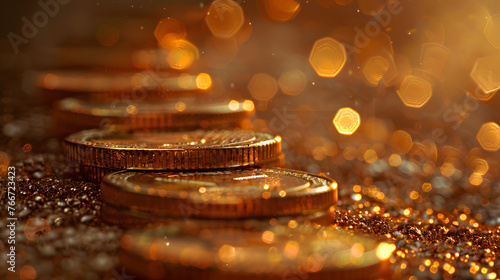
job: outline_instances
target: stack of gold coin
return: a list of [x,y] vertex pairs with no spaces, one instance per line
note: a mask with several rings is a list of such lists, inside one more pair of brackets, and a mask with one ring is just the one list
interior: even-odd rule
[[109,174],[101,182],[103,200],[105,204],[103,211],[103,220],[128,227],[142,225],[149,222],[159,222],[171,219],[197,220],[204,219],[216,219],[223,220],[268,218],[272,217],[309,215],[326,210],[337,201],[337,183],[331,179],[316,175],[292,170],[256,167],[217,170],[170,172],[137,172],[125,171]]
[[176,170],[197,170],[271,164],[277,166],[282,161],[281,146],[281,138],[265,133],[243,130],[198,130],[182,132],[148,131],[137,131],[125,132],[106,130],[87,130],[70,135],[64,141],[63,150],[66,157],[72,163],[81,165],[88,180],[99,180],[107,173],[119,170],[153,170],[157,171]]
[[280,225],[242,229],[238,228],[226,228],[201,226],[197,224],[174,223],[166,227],[128,230],[122,237],[120,260],[130,273],[148,279],[387,279],[390,273],[390,263],[389,258],[396,246],[386,243],[380,243],[356,234],[336,229],[318,227],[311,225]]

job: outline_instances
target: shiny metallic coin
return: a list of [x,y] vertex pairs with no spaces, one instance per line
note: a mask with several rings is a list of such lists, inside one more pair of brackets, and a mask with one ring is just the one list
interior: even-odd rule
[[160,131],[148,132],[136,132],[126,133],[103,130],[87,130],[68,136],[64,141],[63,151],[67,158],[72,162],[88,166],[112,169],[159,170],[190,170],[235,167],[250,165],[254,165],[277,158],[281,153],[281,137],[259,132],[243,130],[200,130],[184,132],[164,132]]
[[236,168],[238,169],[176,172],[136,172],[126,171],[109,174],[101,182],[103,201],[116,206],[129,208],[167,217],[226,219],[267,217],[307,214],[326,209],[333,205],[337,199],[337,183],[332,179],[308,173],[283,169],[259,168]]

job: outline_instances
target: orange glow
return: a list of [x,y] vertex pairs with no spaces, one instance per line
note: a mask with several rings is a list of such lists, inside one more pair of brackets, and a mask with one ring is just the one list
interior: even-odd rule
[[329,37],[325,37],[316,41],[313,47],[309,57],[309,61],[311,65],[319,76],[324,77],[334,77],[338,75],[344,66],[346,61],[346,54],[345,47],[339,42],[334,39]]
[[394,167],[398,167],[402,162],[401,157],[397,154],[392,154],[389,158],[389,164]]
[[184,69],[189,67],[195,60],[199,58],[199,53],[197,47],[190,42],[186,40],[180,39],[172,43],[173,48],[170,51],[167,57],[167,61],[170,66],[175,69]]
[[365,78],[369,85],[376,86],[378,85],[380,81],[387,71],[389,67],[389,62],[384,58],[380,56],[373,56],[368,59],[362,68],[362,72]]
[[394,250],[396,250],[396,246],[393,244],[384,243],[380,243],[376,250],[376,254],[379,259],[381,260],[385,260],[389,258]]
[[229,263],[233,261],[236,257],[236,249],[232,246],[225,244],[219,250],[219,256],[222,261],[226,263]]
[[36,279],[36,271],[33,266],[26,265],[22,267],[20,273],[20,279]]
[[0,175],[3,175],[7,173],[8,167],[10,163],[10,161],[7,153],[0,151]]
[[493,122],[489,122],[483,124],[480,129],[476,136],[477,139],[482,148],[487,151],[498,151],[500,148],[500,129],[499,125]]
[[412,138],[411,135],[406,132],[401,130],[398,130],[394,132],[389,141],[392,148],[396,150],[396,151],[400,153],[405,154],[409,152],[413,144]]
[[263,101],[268,101],[276,94],[278,86],[276,80],[271,76],[267,74],[263,73],[258,73],[253,76],[248,85],[248,89],[251,94],[256,100]]
[[47,89],[54,89],[58,87],[59,85],[59,77],[54,74],[48,73],[50,74],[46,74],[43,79],[43,87]]
[[370,149],[365,152],[363,156],[366,162],[369,163],[373,163],[378,159],[376,151]]
[[32,241],[37,237],[42,236],[46,233],[50,232],[51,227],[46,219],[34,218],[29,218],[24,228],[24,233],[27,239],[31,241]]
[[264,232],[262,236],[262,241],[268,244],[271,244],[274,240],[274,233],[270,231],[264,231]]
[[238,101],[234,100],[231,100],[228,105],[228,106],[230,110],[234,111],[238,110],[239,106],[240,106]]
[[333,123],[340,134],[347,135],[351,135],[357,130],[360,125],[360,115],[354,110],[348,107],[346,107],[338,110],[336,115],[333,120]]
[[305,74],[299,70],[292,70],[283,73],[280,77],[278,82],[281,89],[285,94],[294,96],[299,94],[305,89],[307,81]]
[[492,93],[497,91],[500,87],[500,55],[496,55],[492,56],[478,58],[470,74],[471,77],[480,89],[485,93]]
[[183,23],[173,18],[167,17],[168,18],[161,19],[158,23],[154,31],[154,35],[160,47],[170,49],[173,47],[173,43],[177,40],[186,38],[186,29]]
[[493,47],[500,49],[500,14],[495,15],[491,16],[487,22],[484,32],[485,37],[486,37]]
[[249,100],[245,100],[243,103],[243,109],[246,111],[253,111],[254,109],[254,105],[253,101]]
[[422,67],[425,71],[429,73],[434,77],[438,79],[441,78],[444,68],[446,64],[451,51],[443,45],[435,43],[427,43],[422,45],[421,60]]
[[421,77],[413,75],[407,75],[401,84],[400,88],[397,92],[400,98],[406,106],[416,108],[422,107],[424,105],[428,102],[432,95],[432,86],[429,81]]
[[294,0],[267,0],[261,2],[265,10],[266,15],[273,21],[282,22],[288,21],[292,19],[297,15],[300,10],[300,3]]
[[295,259],[298,253],[300,245],[295,241],[288,241],[285,247],[284,252],[285,257],[292,260]]
[[206,73],[201,73],[197,75],[196,80],[196,85],[198,89],[200,89],[205,90],[210,88],[212,84],[212,81],[210,75]]
[[182,73],[178,78],[178,86],[185,89],[189,89],[194,88],[195,80],[193,76],[185,73]]
[[240,29],[244,22],[244,15],[243,10],[239,4],[234,1],[230,0],[214,0],[210,6],[205,18],[205,22],[212,33],[215,37],[224,38],[229,38],[236,34]]

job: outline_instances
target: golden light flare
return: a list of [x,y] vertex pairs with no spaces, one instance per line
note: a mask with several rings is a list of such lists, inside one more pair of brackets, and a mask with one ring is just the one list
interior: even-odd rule
[[239,110],[237,109],[239,108],[240,104],[239,102],[235,100],[231,100],[228,105],[229,109],[233,111]]
[[181,40],[176,40],[172,43],[172,47],[167,57],[167,62],[171,68],[176,69],[184,69],[189,67],[193,62],[199,58],[199,53],[198,49],[195,45],[188,41],[183,39],[179,39]]
[[426,43],[422,45],[421,56],[421,66],[423,70],[430,74],[435,78],[439,79],[442,77],[443,71],[450,55],[451,51],[443,45],[435,43]]
[[379,244],[376,250],[376,256],[381,260],[385,260],[389,258],[396,249],[396,247],[394,244],[390,244],[383,242]]
[[408,75],[403,80],[399,89],[397,93],[400,98],[407,107],[419,108],[423,106],[429,101],[431,97],[433,92],[431,83],[426,79],[422,77],[414,75]]
[[498,151],[500,148],[500,129],[499,125],[494,122],[487,122],[482,125],[476,136],[477,139],[482,148],[487,151]]
[[333,124],[339,133],[345,135],[351,135],[357,130],[360,125],[361,121],[360,115],[353,109],[348,107],[346,107],[338,110],[338,111],[333,120]]
[[413,144],[413,141],[411,135],[405,131],[401,130],[396,130],[392,135],[389,141],[390,146],[398,152],[398,153],[405,154],[409,152]]
[[278,22],[284,22],[288,21],[292,19],[297,15],[301,8],[300,3],[294,0],[266,0],[258,2],[262,5],[264,10],[265,14],[270,20]]
[[300,246],[296,241],[291,240],[289,241],[288,241],[284,249],[284,254],[287,258],[292,260],[295,259],[298,253]]
[[362,72],[367,83],[372,86],[377,86],[387,71],[389,67],[389,63],[384,57],[378,56],[373,56],[368,59],[365,63],[362,68]]
[[282,73],[278,81],[280,87],[283,93],[287,95],[295,96],[301,93],[305,89],[307,81],[305,74],[300,70],[296,69]]
[[236,34],[240,29],[244,22],[244,15],[242,7],[237,3],[231,0],[214,0],[211,4],[207,13],[205,17],[205,21],[212,34],[216,37],[223,38],[229,38]]
[[160,20],[157,25],[154,31],[154,35],[157,41],[159,46],[163,48],[170,49],[174,47],[173,45],[176,40],[184,39],[187,34],[186,29],[183,23],[174,18],[168,17]]
[[178,82],[178,87],[186,89],[193,88],[195,83],[195,79],[193,76],[186,73],[182,73],[178,78],[177,80]]
[[196,78],[196,87],[199,89],[205,90],[210,88],[212,86],[212,82],[211,77],[209,74],[205,73],[199,73]]
[[252,102],[254,101],[248,100],[244,100],[243,105],[243,109],[246,111],[253,111],[255,107],[254,103]]
[[233,261],[236,257],[236,250],[233,246],[225,244],[219,250],[219,256],[222,261],[226,263],[229,263]]
[[484,35],[494,48],[500,49],[500,14],[497,14],[490,17],[486,24],[485,30],[484,31]]
[[484,57],[477,59],[473,68],[470,74],[470,76],[481,90],[485,93],[492,93],[497,91],[500,87],[500,55],[494,55],[492,56]]
[[344,66],[346,62],[347,57],[345,47],[338,41],[334,39],[329,37],[325,37],[320,39],[316,41],[313,47],[309,57],[309,62],[316,72],[318,76],[325,77],[334,77],[338,75]]
[[278,89],[278,85],[275,78],[267,74],[263,73],[256,73],[251,79],[248,85],[248,89],[250,93],[256,100],[263,101],[268,101],[273,98],[276,93]]

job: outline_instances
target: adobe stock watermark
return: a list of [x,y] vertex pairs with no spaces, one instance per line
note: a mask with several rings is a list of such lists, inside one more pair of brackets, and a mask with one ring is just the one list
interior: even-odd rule
[[354,54],[359,54],[361,50],[368,46],[372,39],[379,35],[389,26],[392,21],[393,15],[398,15],[403,11],[403,7],[401,4],[400,0],[392,0],[388,1],[386,7],[376,15],[368,22],[367,22],[363,28],[356,26],[354,28],[355,33],[354,42],[354,46],[347,43],[342,43],[346,49],[347,58],[349,59]]
[[19,46],[22,44],[28,44],[30,39],[32,39],[38,34],[39,30],[47,25],[49,21],[49,19],[55,17],[59,13],[61,6],[67,4],[71,0],[39,0],[38,4],[41,9],[35,12],[30,19],[26,17],[22,17],[21,20],[23,24],[21,28],[21,35],[13,32],[10,32],[6,35],[10,42],[15,53],[18,54],[19,52]]

